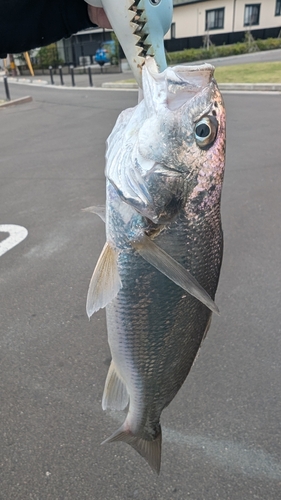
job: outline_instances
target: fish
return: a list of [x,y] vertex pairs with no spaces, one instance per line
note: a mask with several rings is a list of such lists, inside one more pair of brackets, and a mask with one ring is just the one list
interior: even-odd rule
[[105,307],[109,346],[112,358],[106,379],[101,408],[127,412],[124,424],[102,443],[123,441],[135,449],[148,463],[153,471],[160,473],[162,440],[160,419],[162,411],[171,403],[187,377],[210,327],[212,314],[219,312],[214,301],[219,279],[223,252],[223,236],[221,220],[221,196],[225,164],[225,106],[214,76],[214,67],[209,64],[169,67],[160,72],[154,57],[147,56],[142,69],[142,98],[136,106],[122,111],[107,141],[106,164],[106,207],[90,207],[90,211],[98,214],[105,221],[106,242],[95,268],[88,290],[86,309],[89,317],[101,308]]

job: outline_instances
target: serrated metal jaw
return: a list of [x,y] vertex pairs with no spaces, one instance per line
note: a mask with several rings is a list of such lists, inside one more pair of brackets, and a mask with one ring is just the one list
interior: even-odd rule
[[[114,31],[121,45],[136,79],[139,85],[142,86],[142,68],[146,56],[149,55],[154,57],[160,72],[166,68],[166,60],[163,40],[165,33],[169,30],[172,19],[173,7],[173,0],[99,0],[97,1],[101,2]],[[88,0],[89,4],[97,0]]]

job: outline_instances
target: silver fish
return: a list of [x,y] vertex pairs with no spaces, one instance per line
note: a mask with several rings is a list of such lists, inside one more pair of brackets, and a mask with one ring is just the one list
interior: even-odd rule
[[[123,410],[128,406],[127,416],[122,426],[104,442],[125,441],[140,453],[155,471],[159,474],[161,458],[161,436],[160,415],[173,399],[186,379],[210,325],[212,312],[218,312],[214,299],[219,277],[223,250],[223,238],[221,226],[220,203],[225,161],[225,110],[221,94],[213,77],[214,68],[208,64],[197,66],[178,66],[159,73],[154,58],[147,58],[143,70],[143,100],[136,106],[121,113],[107,143],[106,243],[91,279],[87,300],[87,312],[89,317],[100,308],[106,306],[108,337],[112,360],[106,380],[102,403],[103,409]],[[92,207],[92,211],[105,218],[98,208]]]

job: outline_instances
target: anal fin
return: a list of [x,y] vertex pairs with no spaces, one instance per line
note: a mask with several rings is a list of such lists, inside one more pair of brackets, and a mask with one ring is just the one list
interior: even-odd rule
[[115,410],[121,410],[125,409],[129,402],[129,398],[128,393],[126,387],[124,383],[117,372],[113,361],[111,361],[105,384],[105,386],[102,401],[102,407],[104,411],[109,408]]
[[106,242],[97,263],[90,282],[87,297],[86,309],[89,319],[93,313],[104,307],[115,298],[122,285],[118,271],[117,260],[117,253],[110,243]]

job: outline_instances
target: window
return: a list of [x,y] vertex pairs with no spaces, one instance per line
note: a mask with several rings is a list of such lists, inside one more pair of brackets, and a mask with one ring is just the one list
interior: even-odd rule
[[174,38],[176,38],[176,24],[174,21],[171,25],[171,36],[172,40]]
[[220,9],[208,10],[206,12],[206,24],[205,29],[206,31],[216,29],[223,29],[224,27],[224,8],[218,8]]
[[247,4],[246,6],[245,4],[244,22],[244,26],[250,26],[257,25],[259,24],[260,8],[260,4]]
[[281,0],[276,0],[276,4],[275,15],[278,16],[276,15],[281,15]]

